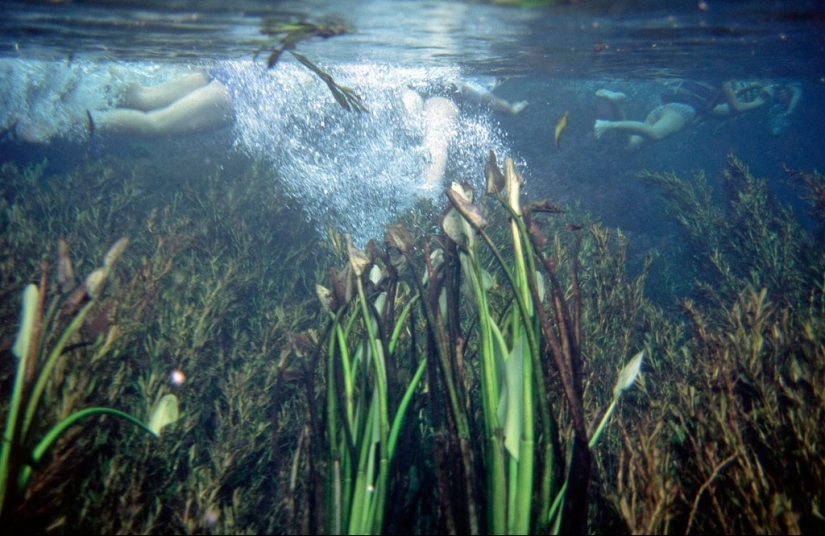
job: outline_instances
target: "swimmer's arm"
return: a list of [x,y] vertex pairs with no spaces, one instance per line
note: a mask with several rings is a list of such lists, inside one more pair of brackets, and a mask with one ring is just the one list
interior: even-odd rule
[[802,94],[801,88],[796,85],[790,85],[789,87],[792,93],[791,99],[788,105],[787,112],[788,114],[792,113],[797,106],[801,98]]
[[[731,82],[725,82],[723,85],[723,94],[726,102],[715,107],[713,111],[714,115],[728,115],[733,112],[740,113],[749,111],[764,105],[767,101],[762,94],[751,102],[744,102],[740,100]],[[728,106],[727,111],[724,111],[724,106]]]

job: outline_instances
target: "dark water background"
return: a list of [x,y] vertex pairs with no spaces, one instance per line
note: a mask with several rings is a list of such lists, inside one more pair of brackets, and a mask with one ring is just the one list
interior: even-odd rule
[[[584,1],[562,6],[529,9],[460,2],[352,1],[324,2],[238,2],[4,2],[0,8],[0,53],[6,61],[71,63],[90,70],[109,64],[169,67],[251,60],[262,18],[335,18],[352,25],[352,33],[329,40],[317,39],[301,43],[298,50],[332,71],[365,64],[377,69],[417,68],[416,81],[457,68],[461,76],[495,76],[502,82],[495,93],[505,99],[530,101],[530,107],[519,116],[491,118],[485,127],[496,133],[520,164],[530,197],[548,197],[560,203],[578,203],[606,225],[621,228],[631,239],[636,263],[650,247],[666,250],[680,239],[675,227],[665,223],[657,193],[637,180],[640,170],[672,171],[685,178],[703,169],[712,178],[722,170],[727,155],[733,153],[751,167],[756,176],[769,178],[774,193],[804,214],[795,189],[785,182],[782,166],[807,170],[825,168],[823,115],[825,103],[825,5],[816,1],[713,1],[704,2]],[[599,107],[594,92],[603,87],[627,93],[627,118],[642,120],[657,103],[663,82],[675,78],[719,80],[739,77],[790,81],[800,84],[804,96],[786,132],[772,136],[766,109],[723,121],[710,121],[632,153],[624,152],[618,138],[596,140],[591,130]],[[70,168],[77,160],[114,152],[127,158],[136,151],[201,151],[220,165],[220,154],[230,155],[237,130],[177,141],[134,144],[91,143],[79,151],[76,140],[56,138],[45,144],[0,143],[0,159],[36,162],[47,156],[53,169]],[[258,125],[259,141],[246,145],[246,157],[263,157],[284,140],[266,138],[268,125]],[[309,219],[324,220],[319,196],[333,194],[299,184],[293,188],[296,198],[311,198]],[[380,203],[386,182],[360,183],[363,203]],[[320,154],[341,150],[341,145],[311,134],[302,150],[315,144]],[[568,110],[570,122],[557,149],[553,139],[553,125]],[[352,200],[339,201],[329,217],[356,209]],[[342,171],[339,177],[324,177],[325,181],[355,182],[358,173]],[[362,239],[381,227],[390,216],[381,211]],[[274,168],[303,168],[280,157],[272,162]],[[368,78],[361,77],[354,89],[369,92]],[[466,167],[451,167],[454,176],[472,172]],[[386,125],[360,135],[377,136]],[[372,165],[381,168],[381,154],[374,155]],[[301,103],[288,112],[300,117]]]

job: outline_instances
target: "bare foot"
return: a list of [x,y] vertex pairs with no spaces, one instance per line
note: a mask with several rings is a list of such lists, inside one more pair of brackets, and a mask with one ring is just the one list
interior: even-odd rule
[[606,131],[610,129],[610,121],[602,120],[596,120],[594,126],[594,132],[596,139],[600,138],[604,133]]
[[622,102],[626,99],[626,95],[624,93],[611,91],[606,89],[601,89],[596,91],[595,95],[606,99],[612,102],[618,103]]
[[518,114],[526,108],[529,104],[527,101],[517,101],[519,102],[512,103],[510,107],[511,113],[514,115]]
[[143,102],[143,97],[144,89],[138,82],[130,82],[122,91],[120,98],[121,101],[119,105],[121,107],[142,110],[146,107]]

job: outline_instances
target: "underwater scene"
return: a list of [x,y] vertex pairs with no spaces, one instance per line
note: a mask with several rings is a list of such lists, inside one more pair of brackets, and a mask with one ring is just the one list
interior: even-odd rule
[[825,533],[825,122],[825,6],[819,0],[568,0],[120,1],[4,1],[0,7],[0,526],[3,533],[294,534],[648,534]]

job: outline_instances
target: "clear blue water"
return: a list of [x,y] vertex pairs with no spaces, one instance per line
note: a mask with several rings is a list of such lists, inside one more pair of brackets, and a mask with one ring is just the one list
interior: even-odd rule
[[[825,169],[823,114],[825,107],[825,6],[821,1],[617,1],[584,1],[562,6],[526,9],[477,3],[392,1],[276,2],[237,0],[194,2],[3,2],[0,6],[0,127],[0,160],[36,160],[47,156],[53,166],[70,165],[80,146],[96,155],[128,150],[129,140],[87,139],[86,110],[99,113],[117,103],[117,86],[136,81],[148,86],[196,68],[220,66],[245,82],[236,103],[237,122],[225,131],[173,141],[183,150],[203,152],[206,159],[222,153],[241,153],[268,165],[314,224],[335,226],[363,241],[379,234],[396,209],[408,206],[420,196],[440,196],[420,188],[420,171],[427,159],[420,148],[421,125],[402,117],[398,95],[404,87],[455,99],[461,111],[458,136],[452,144],[446,178],[479,181],[488,149],[515,157],[527,181],[526,193],[564,203],[580,203],[598,219],[627,233],[639,253],[651,247],[666,248],[674,236],[664,226],[656,194],[637,180],[640,170],[673,171],[686,177],[701,169],[716,175],[731,152],[748,164],[756,175],[771,178],[775,194],[792,203],[797,195],[783,180],[782,164],[798,169]],[[677,78],[705,79],[756,78],[797,83],[804,98],[781,134],[773,133],[767,107],[733,119],[705,122],[630,154],[618,139],[596,139],[592,129],[601,103],[594,93],[602,87],[625,93],[627,118],[642,120],[656,104],[664,83]],[[337,106],[326,87],[287,55],[269,72],[263,64],[265,54],[253,62],[261,21],[267,17],[339,19],[352,27],[350,34],[301,42],[297,49],[363,96],[370,113],[348,113]],[[516,116],[496,114],[478,104],[462,101],[453,86],[465,79],[497,80],[496,96],[513,101],[529,101],[528,109]],[[558,148],[553,140],[554,124],[567,111],[570,121]]]

